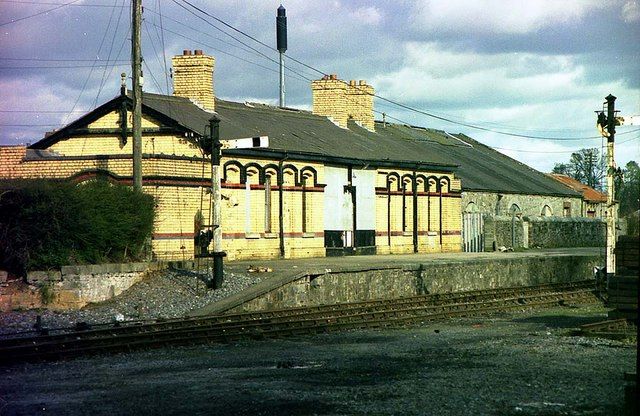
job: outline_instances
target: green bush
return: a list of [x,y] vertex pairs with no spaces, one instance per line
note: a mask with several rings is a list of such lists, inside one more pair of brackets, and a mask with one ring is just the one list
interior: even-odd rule
[[77,185],[65,182],[46,180],[5,181],[0,187],[0,268],[24,276],[27,270],[55,268],[68,264],[87,264],[107,262],[126,262],[143,258],[147,240],[152,233],[154,217],[154,201],[150,195],[135,192],[128,187],[111,184],[105,181],[93,181]]

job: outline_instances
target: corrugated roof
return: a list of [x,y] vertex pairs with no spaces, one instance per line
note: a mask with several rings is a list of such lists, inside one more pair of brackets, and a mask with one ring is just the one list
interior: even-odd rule
[[560,182],[566,186],[582,194],[585,201],[592,202],[607,202],[607,194],[600,192],[585,184],[573,178],[563,174],[556,174],[552,173],[548,175]]

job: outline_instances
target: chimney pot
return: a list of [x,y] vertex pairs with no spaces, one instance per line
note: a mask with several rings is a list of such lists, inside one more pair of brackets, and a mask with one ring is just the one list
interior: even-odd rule
[[183,55],[186,56],[191,55],[191,51],[189,50],[183,50]]
[[356,85],[356,81],[354,80],[350,80],[349,83],[350,86],[354,86]]
[[359,80],[359,85],[363,85],[361,86],[367,85],[365,80]]
[[194,51],[195,55],[203,55],[203,51],[201,50],[196,50]]

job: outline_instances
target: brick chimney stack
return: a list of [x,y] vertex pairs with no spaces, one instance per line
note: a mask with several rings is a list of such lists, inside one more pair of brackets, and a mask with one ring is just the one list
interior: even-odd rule
[[374,132],[373,98],[374,88],[361,79],[359,82],[353,80],[348,83],[339,79],[336,74],[324,76],[322,79],[312,81],[313,108],[313,113],[318,115],[330,117],[335,123],[346,129],[348,119],[352,119],[365,128]]
[[214,89],[213,82],[213,74],[215,63],[215,59],[209,55],[204,55],[202,50],[184,50],[182,55],[173,56],[172,61],[173,71],[172,73],[174,88],[173,96],[189,98],[206,111],[211,112],[215,111]]

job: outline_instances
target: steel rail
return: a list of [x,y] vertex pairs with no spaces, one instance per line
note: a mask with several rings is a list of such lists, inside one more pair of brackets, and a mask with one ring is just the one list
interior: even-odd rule
[[234,322],[245,322],[256,320],[283,318],[292,318],[298,316],[314,314],[321,316],[325,314],[332,315],[358,309],[374,309],[383,310],[390,308],[431,305],[456,300],[460,303],[476,300],[488,300],[498,295],[502,297],[511,296],[525,296],[531,293],[537,293],[543,290],[563,291],[579,289],[592,289],[594,285],[593,280],[559,284],[545,284],[545,285],[445,293],[441,294],[431,294],[392,299],[383,299],[346,303],[280,309],[256,312],[247,312],[163,321],[137,325],[95,329],[58,334],[32,337],[7,338],[0,340],[0,348],[26,343],[33,344],[39,344],[45,342],[61,342],[82,338],[101,337],[106,335],[136,333],[169,329],[178,329],[182,327],[203,326],[219,323]]
[[370,310],[365,307],[358,308],[346,307],[343,312],[331,315],[312,309],[305,315],[298,309],[296,315],[264,318],[241,321],[211,322],[207,325],[197,325],[188,327],[156,329],[137,333],[119,333],[116,328],[100,336],[87,338],[38,340],[43,342],[25,339],[25,344],[5,345],[0,349],[0,363],[38,359],[50,359],[71,357],[88,353],[127,351],[143,347],[170,345],[180,345],[203,342],[227,342],[244,338],[266,337],[316,333],[322,331],[356,328],[382,327],[454,316],[470,316],[497,311],[548,305],[570,300],[579,301],[594,301],[593,288],[565,292],[558,291],[520,296],[506,296],[501,299],[483,300],[459,302],[424,305],[394,305],[388,302],[390,307],[386,309]]

